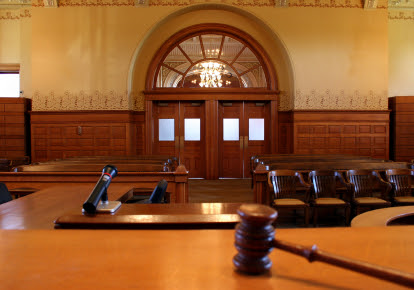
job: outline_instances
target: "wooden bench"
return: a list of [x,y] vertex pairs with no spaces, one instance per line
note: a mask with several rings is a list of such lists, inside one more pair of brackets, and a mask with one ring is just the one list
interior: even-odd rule
[[125,163],[138,161],[143,162],[165,162],[171,165],[175,169],[178,165],[178,160],[175,156],[165,155],[133,155],[131,156],[87,156],[75,157],[64,159],[59,159],[55,160],[47,161],[47,163],[52,162],[81,162],[86,160],[91,161],[109,161]]
[[[82,163],[68,163],[28,165],[15,167],[12,172],[80,172],[101,172],[104,166],[111,163],[106,162],[100,163],[93,163],[86,162]],[[170,172],[170,168],[166,165],[162,164],[158,164],[126,163],[117,163],[113,164],[118,170],[118,172]]]
[[9,159],[1,158],[0,161],[0,172],[5,172],[9,171],[9,167],[10,163]]
[[299,162],[322,161],[333,161],[352,160],[371,161],[373,160],[378,161],[385,162],[385,160],[375,159],[371,157],[362,156],[342,155],[323,155],[317,154],[313,155],[305,154],[266,154],[262,155],[256,155],[251,157],[251,162],[250,164],[252,172],[256,168],[258,164],[283,163]]
[[21,156],[23,157],[4,158],[0,158],[0,172],[6,172],[11,171],[12,168],[16,166],[27,164],[29,164],[30,160],[31,159],[27,156]]
[[290,169],[302,171],[323,170],[338,170],[361,169],[384,170],[388,169],[397,168],[408,168],[408,162],[390,162],[359,160],[337,160],[335,161],[315,161],[289,162],[279,163],[259,164],[256,168],[256,170],[263,167],[267,170],[284,169]]
[[31,164],[34,165],[57,164],[76,164],[88,162],[91,163],[98,163],[102,164],[104,163],[111,164],[115,164],[119,163],[126,164],[134,163],[143,164],[163,164],[170,168],[172,172],[178,165],[177,159],[171,156],[157,155],[140,155],[138,156],[117,156],[113,157],[103,156],[79,157],[66,159],[62,159],[52,160],[44,162]]
[[[66,161],[56,161],[49,164],[43,163],[27,166],[20,166],[16,167],[15,172],[0,172],[0,180],[5,183],[10,190],[19,193],[21,188],[38,190],[65,183],[80,183],[95,184],[98,180],[102,172],[103,167],[108,164],[108,160],[103,159],[98,163],[93,163],[93,158],[78,158],[84,160],[84,162],[66,163]],[[166,170],[165,165],[160,161],[153,161],[153,163],[130,163],[131,162],[122,163],[123,158],[119,158],[119,163],[114,164],[118,170],[118,175],[114,178],[112,182],[126,184],[134,188],[154,188],[161,179],[165,179],[168,183],[167,194],[170,198],[170,203],[184,203],[188,202],[188,172],[183,165],[178,166],[172,172],[170,169]],[[114,161],[113,157],[110,161]]]

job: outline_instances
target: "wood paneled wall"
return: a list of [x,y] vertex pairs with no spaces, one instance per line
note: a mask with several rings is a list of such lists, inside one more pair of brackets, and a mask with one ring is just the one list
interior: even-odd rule
[[31,108],[31,100],[24,98],[0,98],[0,157],[5,158],[21,157],[30,155],[30,141],[29,130],[30,122],[28,112]]
[[391,117],[390,137],[391,143],[390,158],[395,161],[405,161],[409,162],[414,159],[414,96],[398,96],[396,97],[389,98],[389,109],[392,110]]
[[364,156],[370,156],[376,158],[389,159],[389,111],[293,111],[293,120],[294,153],[299,154],[346,154]]
[[139,141],[143,139],[144,118],[142,113],[127,111],[71,111],[43,112],[37,111],[31,113],[32,150],[32,161],[36,162],[78,156],[96,155],[109,156],[142,154],[143,150],[143,143],[138,144]]
[[278,145],[279,153],[282,154],[288,154],[293,153],[293,115],[291,111],[282,111],[278,113],[278,129],[279,131],[277,137],[278,135]]
[[[144,154],[145,140],[145,113],[128,111],[75,111],[41,112],[37,111],[31,113],[32,157],[33,162],[76,156],[95,155],[127,155]],[[291,111],[278,113],[278,143],[279,153],[313,154],[345,154],[369,156],[388,160],[389,152],[389,111]]]

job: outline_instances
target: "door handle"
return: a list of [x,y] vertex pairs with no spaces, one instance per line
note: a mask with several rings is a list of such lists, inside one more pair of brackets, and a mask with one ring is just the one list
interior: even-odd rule
[[243,145],[244,141],[242,140],[244,140],[243,136],[241,136],[239,137],[240,143],[240,150],[243,150]]
[[249,142],[248,136],[244,136],[244,148],[247,149],[248,147],[248,140]]

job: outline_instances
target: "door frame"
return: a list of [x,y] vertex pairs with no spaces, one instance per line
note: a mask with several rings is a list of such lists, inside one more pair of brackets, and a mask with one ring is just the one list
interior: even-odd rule
[[[247,33],[235,27],[229,25],[214,23],[202,23],[196,25],[190,26],[183,29],[170,36],[159,49],[155,52],[148,68],[147,75],[145,82],[145,91],[143,91],[145,99],[145,141],[144,152],[147,154],[152,154],[152,147],[154,135],[154,119],[152,115],[152,107],[154,101],[196,101],[205,100],[205,149],[206,154],[205,167],[206,179],[217,179],[219,176],[218,161],[219,163],[218,140],[218,101],[270,101],[270,137],[269,153],[278,153],[278,101],[280,92],[278,89],[278,80],[275,68],[274,63],[258,41]],[[189,88],[157,87],[158,72],[168,54],[180,43],[188,38],[204,34],[218,34],[230,37],[240,42],[252,51],[259,61],[266,79],[266,87],[232,88]]]
[[144,92],[145,98],[145,137],[144,152],[149,155],[154,154],[152,149],[154,142],[154,129],[153,102],[158,101],[205,101],[205,150],[206,154],[205,163],[205,179],[219,179],[218,126],[219,122],[218,101],[253,101],[257,102],[264,101],[270,101],[270,132],[269,141],[270,139],[269,153],[276,154],[278,150],[278,91],[270,91],[266,89],[251,89],[249,88],[241,90],[226,89],[201,89],[193,90],[173,88],[169,89],[165,89],[153,90]]

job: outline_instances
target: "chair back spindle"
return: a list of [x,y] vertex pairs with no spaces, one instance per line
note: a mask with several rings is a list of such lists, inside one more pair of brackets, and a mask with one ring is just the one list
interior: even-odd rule
[[334,171],[312,171],[309,175],[310,180],[313,185],[314,194],[315,198],[334,197],[335,197],[336,189],[337,178]]

